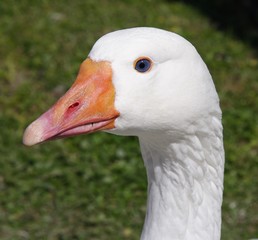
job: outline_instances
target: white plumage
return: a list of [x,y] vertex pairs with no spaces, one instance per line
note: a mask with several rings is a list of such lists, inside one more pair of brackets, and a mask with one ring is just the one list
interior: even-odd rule
[[[108,62],[112,70],[112,83],[115,91],[114,108],[120,114],[112,115],[115,123],[112,127],[88,130],[93,125],[103,120],[92,120],[87,114],[87,119],[83,123],[60,129],[63,124],[61,120],[53,120],[50,110],[25,130],[24,143],[30,145],[57,137],[62,136],[72,128],[76,130],[79,125],[87,126],[85,133],[97,130],[104,130],[114,134],[125,135],[133,135],[139,137],[142,154],[148,177],[148,194],[147,211],[141,240],[220,240],[222,194],[223,188],[224,155],[221,119],[221,113],[218,97],[212,79],[206,66],[193,46],[183,38],[173,33],[153,28],[134,28],[109,33],[98,40],[89,54],[89,59],[94,62]],[[151,69],[142,74],[135,69],[135,60],[147,58],[153,63]],[[89,102],[82,104],[78,94],[67,104],[63,102],[70,93],[56,104],[71,108],[71,103],[75,101],[81,108],[76,110],[76,114],[89,106]],[[73,114],[68,120],[72,121],[77,115]],[[54,129],[51,133],[46,132],[45,128]],[[99,117],[106,121],[107,117]]]

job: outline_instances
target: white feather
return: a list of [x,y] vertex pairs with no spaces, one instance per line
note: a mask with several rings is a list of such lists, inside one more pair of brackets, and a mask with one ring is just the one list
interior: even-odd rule
[[[103,60],[111,62],[113,73],[113,82],[116,92],[115,105],[121,116],[115,120],[115,129],[108,132],[123,135],[134,135],[139,137],[143,159],[147,170],[148,180],[148,201],[147,212],[141,240],[220,240],[222,194],[223,186],[224,156],[221,119],[221,113],[218,97],[212,79],[206,66],[193,46],[185,39],[173,33],[153,28],[134,28],[114,32],[104,36],[97,41],[89,55],[91,59],[98,61]],[[149,72],[139,73],[134,68],[134,61],[140,57],[149,57],[153,62],[153,67]]]

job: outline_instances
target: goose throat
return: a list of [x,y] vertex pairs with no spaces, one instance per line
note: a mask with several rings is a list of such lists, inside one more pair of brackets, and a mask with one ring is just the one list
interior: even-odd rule
[[213,120],[218,123],[217,130],[212,134],[199,133],[186,135],[183,139],[162,142],[153,140],[149,141],[144,138],[140,139],[141,149],[148,176],[148,192],[147,211],[143,230],[141,240],[169,240],[173,239],[178,240],[220,240],[221,216],[221,212],[223,185],[224,160],[221,127],[218,120]]

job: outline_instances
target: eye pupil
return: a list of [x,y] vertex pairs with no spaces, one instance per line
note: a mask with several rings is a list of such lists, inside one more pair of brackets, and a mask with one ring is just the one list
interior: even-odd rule
[[151,61],[148,59],[141,59],[137,61],[135,65],[135,69],[139,72],[144,73],[142,72],[146,72],[150,69],[151,65]]
[[139,68],[144,69],[145,68],[145,64],[146,63],[142,62],[139,64]]

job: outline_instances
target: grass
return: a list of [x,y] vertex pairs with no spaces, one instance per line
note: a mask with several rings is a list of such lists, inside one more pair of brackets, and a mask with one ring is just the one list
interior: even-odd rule
[[137,26],[154,26],[177,32],[191,41],[197,48],[208,65],[220,95],[223,117],[226,157],[222,236],[223,240],[239,240],[258,237],[258,96],[258,60],[251,48],[227,33],[218,31],[209,20],[192,7],[181,3],[150,0],[130,0],[122,1],[108,0],[40,1],[10,1],[0,1],[0,79],[1,83],[0,94],[0,190],[0,239],[5,240],[38,239],[89,239],[93,240],[120,239],[139,239],[145,212],[146,190],[146,175],[136,138],[119,137],[102,133],[51,142],[31,148],[26,148],[21,144],[22,134],[25,127],[51,105],[71,85],[81,63],[96,40],[105,33],[122,28]]

